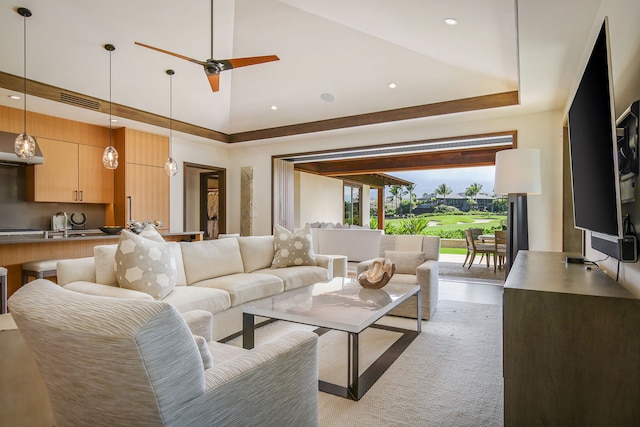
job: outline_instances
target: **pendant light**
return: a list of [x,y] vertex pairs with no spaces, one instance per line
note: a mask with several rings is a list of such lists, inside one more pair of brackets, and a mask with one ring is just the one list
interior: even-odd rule
[[164,168],[166,173],[169,177],[176,175],[178,168],[177,162],[173,159],[171,155],[172,149],[172,79],[174,74],[175,74],[174,70],[168,69],[170,70],[166,70],[166,74],[170,77],[170,128],[169,148],[170,154],[168,159],[166,160]]
[[21,15],[24,19],[24,43],[23,47],[24,59],[24,105],[24,132],[16,137],[14,146],[14,150],[17,156],[23,159],[30,159],[34,157],[36,146],[35,138],[27,133],[27,109],[26,100],[27,96],[26,59],[26,18],[32,16],[31,10],[21,7],[17,9],[17,13]]
[[118,152],[113,145],[112,112],[111,81],[112,81],[111,74],[111,53],[115,50],[115,46],[111,44],[105,44],[104,47],[109,53],[109,146],[104,149],[102,160],[103,164],[105,168],[110,169],[116,169],[118,166]]

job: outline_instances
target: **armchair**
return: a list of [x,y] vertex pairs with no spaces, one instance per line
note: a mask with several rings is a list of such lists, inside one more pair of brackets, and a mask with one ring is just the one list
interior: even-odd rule
[[[396,272],[391,279],[392,282],[414,284],[420,284],[422,292],[422,320],[429,320],[435,311],[438,303],[438,264],[440,248],[440,237],[436,236],[402,235],[381,235],[378,250],[378,258],[357,263],[357,274],[370,269],[374,261],[387,258],[396,264]],[[415,299],[411,298],[390,312],[390,314],[407,317],[416,317]]]
[[[153,300],[137,300],[92,296],[66,290],[44,279],[37,279],[18,290],[8,302],[15,321],[34,357],[46,385],[57,426],[132,426],[275,425],[317,425],[318,408],[317,371],[317,336],[309,331],[295,331],[251,351],[193,336],[180,314],[170,304]],[[203,334],[207,335],[207,318],[195,324]]]

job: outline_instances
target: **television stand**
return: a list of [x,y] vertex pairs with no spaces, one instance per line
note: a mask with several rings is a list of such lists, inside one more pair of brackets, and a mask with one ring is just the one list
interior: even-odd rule
[[504,404],[505,426],[551,425],[614,426],[640,426],[640,300],[596,267],[585,264],[566,263],[566,256],[576,256],[568,253],[520,251],[504,287],[503,320]]

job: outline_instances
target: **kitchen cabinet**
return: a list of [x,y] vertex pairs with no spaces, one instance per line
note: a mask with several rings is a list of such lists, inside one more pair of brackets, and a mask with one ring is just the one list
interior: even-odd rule
[[121,127],[114,132],[114,145],[120,154],[120,165],[115,172],[114,224],[125,225],[130,218],[139,222],[160,220],[162,224],[159,230],[168,232],[170,223],[170,177],[164,172],[164,164],[169,155],[169,138],[162,136]]
[[39,138],[38,142],[46,162],[41,165],[30,166],[27,175],[27,197],[29,201],[42,202],[87,203],[100,203],[104,204],[113,203],[114,177],[113,171],[105,168],[102,164],[102,157],[103,147],[92,146],[43,138]]

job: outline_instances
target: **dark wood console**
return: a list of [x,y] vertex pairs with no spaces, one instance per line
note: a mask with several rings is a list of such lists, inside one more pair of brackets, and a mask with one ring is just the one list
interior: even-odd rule
[[504,301],[503,334],[505,426],[640,426],[640,300],[595,266],[586,264],[566,264],[565,253],[520,251],[504,287]]

